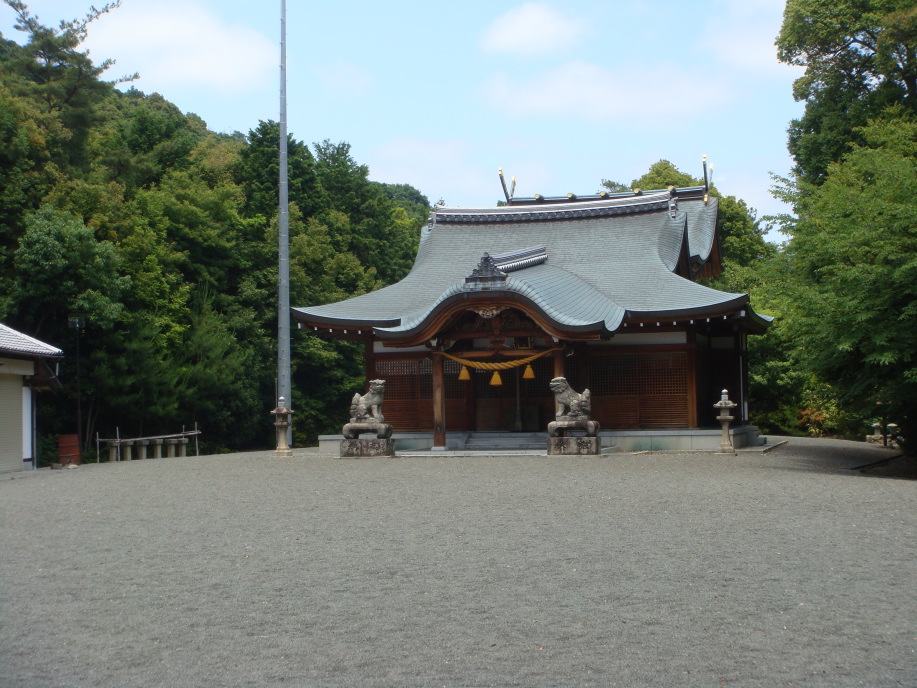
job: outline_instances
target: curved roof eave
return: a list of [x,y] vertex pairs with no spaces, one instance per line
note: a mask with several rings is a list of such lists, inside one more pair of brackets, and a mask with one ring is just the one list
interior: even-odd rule
[[684,202],[681,207],[688,213],[688,249],[689,257],[696,258],[703,262],[709,260],[716,238],[716,224],[718,213],[718,197],[710,196],[706,202],[700,201]]
[[395,327],[401,324],[402,318],[386,319],[365,319],[339,318],[314,314],[303,308],[292,308],[291,311],[295,319],[312,325],[321,326],[325,326],[331,328],[364,329],[391,327]]
[[503,299],[521,304],[539,316],[545,324],[557,331],[575,333],[614,332],[624,320],[625,309],[605,297],[588,285],[574,277],[576,290],[580,297],[577,301],[580,309],[565,309],[562,303],[552,303],[541,295],[538,290],[526,281],[519,279],[508,279],[500,289],[476,290],[466,289],[463,283],[457,283],[443,293],[431,306],[403,319],[397,326],[377,327],[373,330],[380,339],[401,339],[419,335],[439,315],[464,301],[474,301],[485,297],[488,301]]
[[643,319],[682,319],[693,316],[700,317],[707,317],[711,315],[731,312],[747,306],[749,299],[748,294],[742,294],[732,299],[699,307],[659,310],[628,310],[628,319],[638,320]]
[[628,311],[626,318],[633,321],[646,320],[683,320],[687,318],[695,319],[733,315],[733,320],[743,323],[750,332],[758,334],[765,332],[773,322],[773,317],[756,313],[751,306],[748,294],[742,294],[728,301],[697,308],[647,311]]

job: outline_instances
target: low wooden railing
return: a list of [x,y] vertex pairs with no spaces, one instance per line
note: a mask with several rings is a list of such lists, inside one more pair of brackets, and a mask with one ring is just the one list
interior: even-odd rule
[[[116,438],[102,438],[97,435],[96,439],[97,455],[97,463],[100,462],[101,448],[104,443],[108,451],[108,462],[112,462],[163,458],[163,446],[166,451],[166,457],[187,457],[187,445],[192,437],[194,441],[195,456],[199,456],[198,437],[201,433],[195,422],[195,429],[172,434],[142,437],[126,438],[120,437],[120,431],[116,429]],[[133,455],[136,448],[136,457]]]

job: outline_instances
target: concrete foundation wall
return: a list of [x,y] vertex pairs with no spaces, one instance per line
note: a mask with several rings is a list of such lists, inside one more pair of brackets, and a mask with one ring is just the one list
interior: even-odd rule
[[[615,448],[625,451],[715,451],[719,449],[722,431],[718,429],[676,429],[672,430],[635,430],[603,431],[599,433],[602,448]],[[408,451],[427,450],[433,448],[433,433],[393,433],[396,451]],[[743,426],[729,430],[734,445],[736,449],[763,444],[756,426]],[[321,452],[335,454],[339,452],[342,435],[323,435],[318,438]],[[465,432],[447,433],[447,451],[463,450],[471,433]],[[512,437],[511,433],[504,433],[507,440]]]

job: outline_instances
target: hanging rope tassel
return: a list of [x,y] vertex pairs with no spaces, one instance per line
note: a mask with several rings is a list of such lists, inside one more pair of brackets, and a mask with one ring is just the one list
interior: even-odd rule
[[437,355],[441,355],[462,365],[480,370],[505,370],[529,364],[533,361],[546,355],[554,352],[563,350],[563,346],[545,350],[525,358],[494,362],[490,362],[478,360],[461,358],[441,351],[433,351],[432,354]]
[[522,378],[525,379],[535,379],[535,375],[533,370],[530,364],[527,364],[524,372]]
[[468,370],[466,366],[462,366],[462,368],[458,377],[458,380],[465,381],[469,381],[471,378]]
[[495,370],[489,384],[492,386],[502,386],[502,379],[499,373],[499,371]]

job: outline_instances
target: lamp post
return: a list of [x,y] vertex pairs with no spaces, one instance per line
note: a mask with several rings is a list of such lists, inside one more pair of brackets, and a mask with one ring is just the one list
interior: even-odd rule
[[734,420],[734,416],[730,415],[730,411],[738,405],[729,399],[728,391],[724,389],[721,394],[721,400],[714,404],[714,408],[720,409],[720,415],[716,416],[722,427],[722,436],[718,454],[727,454],[736,455],[736,451],[731,441],[729,434],[729,429],[730,423]]
[[278,406],[271,413],[276,419],[274,423],[276,428],[277,442],[274,457],[290,457],[294,454],[287,441],[287,434],[292,424],[292,418],[293,413],[292,409],[287,406],[284,397],[280,396],[278,400]]
[[82,329],[85,325],[85,320],[81,315],[71,314],[68,319],[68,327],[76,330],[76,355],[77,365],[76,369],[77,397],[78,426],[77,430],[79,451],[82,452],[83,445],[82,442],[82,424],[81,401],[80,368],[81,369],[80,358],[80,334]]

